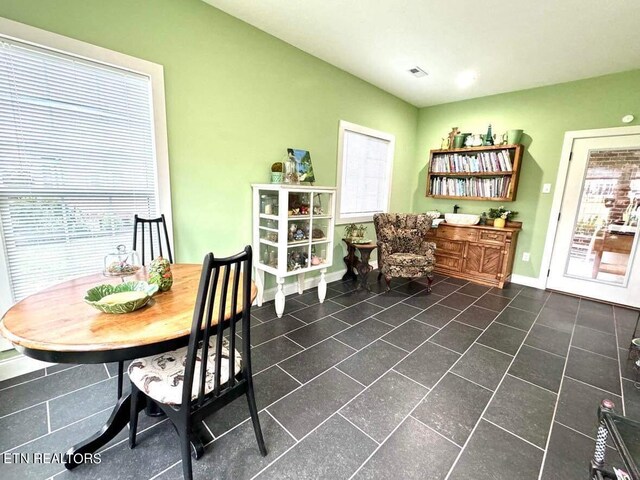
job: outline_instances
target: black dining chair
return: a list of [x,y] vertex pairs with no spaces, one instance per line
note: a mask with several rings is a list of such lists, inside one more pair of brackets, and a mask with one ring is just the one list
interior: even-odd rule
[[[133,234],[133,245],[132,249],[139,252],[142,265],[146,265],[152,261],[155,257],[154,241],[158,247],[159,256],[164,256],[165,251],[167,255],[166,257],[172,265],[173,260],[166,222],[164,214],[159,217],[151,219],[140,218],[137,214],[134,215]],[[118,371],[117,398],[122,398],[123,388],[124,362],[120,361],[118,364]],[[138,234],[139,230],[141,234],[140,250],[138,250]],[[149,261],[147,262],[146,253],[149,252]],[[163,240],[166,248],[163,251]],[[145,248],[148,244],[148,250]]]
[[[133,250],[135,250],[140,254],[140,258],[142,265],[146,265],[155,258],[154,241],[157,242],[159,256],[162,256],[168,259],[170,263],[173,263],[173,259],[166,222],[164,214],[159,217],[151,219],[140,218],[137,214],[134,216],[133,235]],[[141,240],[140,251],[138,248],[138,233],[139,229],[141,233]],[[163,250],[163,240],[165,245],[165,250]],[[147,261],[147,252],[149,253],[148,262]],[[166,252],[166,257],[163,253]],[[148,240],[146,240],[148,234]]]
[[[252,248],[247,246],[244,251],[232,257],[216,259],[212,253],[205,255],[194,311],[188,346],[170,352],[134,360],[130,365],[128,371],[131,382],[131,410],[129,440],[130,447],[135,448],[138,413],[138,402],[151,398],[167,416],[176,428],[180,438],[184,479],[192,480],[191,449],[192,427],[209,415],[242,395],[246,395],[259,450],[263,457],[267,454],[258,416],[252,378],[250,340],[250,311],[252,300],[251,268],[252,264]],[[236,350],[236,324],[238,320],[242,322],[242,334],[241,351]]]

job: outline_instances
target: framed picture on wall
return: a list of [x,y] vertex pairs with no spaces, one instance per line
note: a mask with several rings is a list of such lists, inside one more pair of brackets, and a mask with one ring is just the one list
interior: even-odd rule
[[315,178],[310,155],[310,151],[305,150],[289,148],[287,150],[289,158],[293,158],[296,163],[298,175],[298,180],[301,182],[314,182]]

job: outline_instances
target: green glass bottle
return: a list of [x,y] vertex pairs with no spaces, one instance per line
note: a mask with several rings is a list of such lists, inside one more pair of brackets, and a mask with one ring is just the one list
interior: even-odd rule
[[485,138],[484,145],[489,146],[494,145],[492,130],[491,124],[489,124],[488,127],[487,134],[486,132]]

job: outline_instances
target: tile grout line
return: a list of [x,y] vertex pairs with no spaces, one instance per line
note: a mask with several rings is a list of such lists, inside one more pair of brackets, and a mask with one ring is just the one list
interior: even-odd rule
[[[288,337],[286,337],[286,338],[295,344],[303,349],[303,351],[307,349],[305,347],[294,340]],[[286,334],[284,335],[286,336]]]
[[[406,420],[415,410],[427,397],[437,386],[445,377],[455,366],[460,360],[472,347],[476,343],[473,341],[462,354],[455,352],[459,355],[456,360],[438,380],[432,387],[399,423],[385,438],[381,443],[379,447],[374,450],[364,461],[358,468],[349,478],[350,480],[360,471],[379,449],[395,432]],[[413,351],[417,350],[421,346],[427,343],[432,337],[438,333],[441,329],[436,332],[418,347]],[[452,322],[453,322],[457,315],[448,322],[441,328],[444,328]],[[392,367],[394,369],[403,359]],[[485,294],[481,295],[476,301],[488,293],[485,292]],[[500,314],[503,311],[499,311],[496,316]],[[463,449],[458,453],[458,457],[459,456]],[[503,309],[508,305],[508,302]],[[437,345],[435,342],[431,342]],[[463,313],[461,311],[459,314]]]
[[570,349],[573,348],[589,353],[597,355],[611,360],[615,360],[617,361],[619,359],[612,357],[596,352],[580,347],[574,345],[570,345]]
[[168,467],[161,471],[155,474],[151,477],[150,476],[149,480],[154,480],[161,476],[163,474],[167,472],[173,468],[181,463],[181,460],[178,460],[178,461],[174,463]]
[[[348,328],[344,330],[335,334],[334,333],[334,336],[328,337],[330,338],[351,349],[356,351],[353,353],[356,353],[360,351],[359,349],[355,349],[355,348],[339,339],[335,338],[335,336],[336,335],[345,331],[349,330]],[[344,359],[347,360],[345,359],[350,358],[348,357]],[[366,347],[362,347],[365,348],[367,348]]]
[[367,385],[366,385],[354,378],[350,375],[341,370],[337,369],[338,370],[343,374],[363,387],[367,388]]
[[492,424],[494,426],[515,437],[543,452],[545,451],[545,449],[536,445],[530,441],[514,433],[492,421],[487,419],[487,418],[482,417],[481,420],[483,420],[488,423]]
[[51,423],[50,410],[49,401],[47,401],[45,402],[46,406],[46,410],[47,424],[47,432],[48,434],[51,433]]
[[[83,365],[75,365],[63,370],[58,371],[47,374],[46,371],[47,366],[41,369],[45,372],[42,376],[31,379],[6,387],[0,389],[0,393],[15,387],[33,382],[37,380],[40,380],[49,376],[56,375],[70,370],[76,368],[78,368]],[[9,378],[3,381],[11,380]],[[16,376],[12,378],[17,378]]]
[[493,322],[503,326],[510,327],[510,328],[525,332],[528,332],[528,330],[527,330],[510,325],[500,322],[496,320],[497,321]]
[[16,446],[10,448],[0,453],[0,455],[10,452],[18,448],[22,447],[40,439],[45,437],[51,433],[55,433],[85,420],[101,413],[103,413],[109,410],[113,410],[113,406],[104,409],[82,418],[57,429],[52,430],[50,433],[44,434],[31,439],[23,443]]
[[361,428],[349,419],[343,414],[339,411],[335,413],[342,418],[373,441],[376,445],[380,445],[380,442],[376,440]]
[[[119,441],[107,446],[106,448],[100,449],[97,452],[101,454],[114,448],[124,443],[124,442],[128,442],[128,438],[124,438]],[[155,423],[144,429],[139,431],[138,434],[146,432],[170,420],[166,418],[156,423]],[[54,478],[68,471],[66,468],[51,476],[53,477],[50,478]]]
[[[445,480],[449,478],[470,441],[483,418],[488,408],[506,377],[507,373],[513,364],[524,343],[526,336],[513,356],[503,375],[480,415],[465,442],[462,448],[455,459],[446,475]],[[522,291],[521,291],[508,302],[500,313],[505,309],[516,299],[521,295]],[[536,315],[536,319],[538,318],[547,301],[550,296],[547,296],[543,305],[543,306]],[[535,319],[527,333],[528,336],[535,323]]]
[[288,372],[278,364],[272,366],[279,369],[282,371],[291,378],[299,384],[299,386],[302,386],[304,384],[301,382]]
[[267,409],[263,410],[285,431],[293,440],[294,442],[294,446],[298,444],[299,442],[296,438],[274,415],[270,414],[272,413]]
[[[410,353],[410,351],[403,348],[399,346],[395,345],[390,342],[386,340],[385,341],[383,337],[380,337],[379,340],[383,342],[407,353]],[[387,335],[386,333],[385,336]],[[403,323],[402,325],[404,325]]]
[[[326,419],[301,438],[299,442],[303,441],[307,436],[318,429],[331,418],[338,413],[345,407],[361,395],[377,382],[396,366],[406,359],[408,355],[405,356],[352,398]],[[373,343],[379,339],[376,339],[356,352],[330,368],[324,371],[315,377],[306,382],[305,385],[326,372],[331,369],[334,369],[343,375],[343,372],[337,368],[339,364],[343,362],[349,358]],[[294,445],[286,450],[261,470],[252,477],[252,480],[269,468],[293,448],[296,445]],[[404,421],[422,401],[430,391],[429,391],[399,424],[372,453],[372,456],[386,440]],[[415,352],[418,348],[427,343],[428,340],[440,331],[440,328],[435,332],[412,351],[411,353]],[[293,393],[293,391],[285,395],[280,399],[272,403],[274,404]],[[356,472],[368,461],[368,457],[364,463],[360,466]],[[454,319],[450,319],[445,326],[449,324]],[[294,390],[295,391],[303,387],[301,386]],[[391,330],[392,331],[402,325],[400,325]]]
[[618,329],[616,318],[616,310],[614,307],[613,309],[614,327],[614,331],[616,343],[616,351],[617,355],[616,355],[618,362],[618,371],[620,379],[620,386],[622,406],[622,415],[624,416],[626,412],[626,408],[624,394],[624,384],[622,378],[622,364],[620,361],[620,349],[617,331]]
[[569,356],[568,355],[570,345],[567,346],[567,355],[562,355],[552,352],[549,351],[526,343],[526,338],[525,341],[524,346],[533,349],[546,353],[565,359]]
[[441,437],[454,445],[460,449],[462,449],[462,447],[458,444],[441,433],[432,427],[428,425],[416,417],[412,414],[410,414],[410,418],[411,418],[421,424]]
[[474,343],[482,347],[490,349],[494,351],[510,357],[515,357],[515,355],[510,354],[500,350],[494,347],[489,346],[479,342],[476,340]]
[[621,395],[604,389],[575,378],[569,375],[565,375],[562,377],[565,377],[571,380],[601,391],[602,392],[612,395],[620,397]]
[[574,317],[573,326],[569,342],[569,347],[563,367],[562,375],[558,389],[558,392],[551,420],[551,422],[546,441],[543,455],[538,476],[538,480],[541,480],[546,460],[551,438],[553,431],[554,423],[559,403],[561,397],[561,393],[564,382],[567,367],[570,353],[571,345],[577,323],[578,312],[579,312],[582,299],[580,298],[578,302],[578,307]]
[[491,389],[476,382],[465,377],[464,376],[453,371],[452,371],[448,373],[450,373],[462,379],[478,386],[488,391],[493,392],[495,391]]
[[[285,336],[303,328],[306,326],[313,324],[328,317],[332,317],[344,323],[349,326],[347,328],[308,347],[306,349],[310,348],[327,339],[332,338],[336,335],[353,327],[389,309],[394,305],[387,307],[382,307],[378,305],[370,304],[382,309],[379,312],[362,319],[353,324],[349,324],[349,323],[342,320],[334,315],[354,306],[367,301],[367,298],[355,304],[341,309],[337,311],[317,319],[311,322],[307,322],[291,314],[287,314],[298,320],[306,324],[282,334],[276,336],[270,339],[258,344],[252,345],[252,348],[258,347],[268,343],[278,338],[285,337],[295,343],[296,342]],[[383,294],[377,294],[370,298],[374,298]],[[278,320],[278,318],[270,320],[273,321]],[[296,354],[292,355],[293,356],[301,352],[297,352]],[[375,320],[385,323],[380,320]],[[341,306],[343,305],[337,304]]]
[[[97,382],[80,387],[76,389],[50,398],[26,407],[20,409],[4,415],[0,416],[0,420],[10,416],[24,411],[34,407],[39,406],[46,402],[53,400],[56,400],[67,395],[78,392],[84,389],[86,389],[111,380],[111,378],[107,378]],[[39,378],[44,378],[43,376]]]
[[511,377],[528,384],[546,391],[553,394],[555,397],[559,396],[559,390],[555,392],[545,387],[543,387],[539,385],[515,375],[508,372],[507,371],[507,376]]
[[424,388],[429,391],[432,389],[428,387],[419,382],[400,372],[393,368],[389,371],[395,373],[407,379],[421,387]]
[[[554,420],[554,423],[556,423],[566,428],[591,440],[595,442],[597,438],[593,436],[593,438],[586,434],[557,420]],[[610,440],[608,438],[607,442]]]

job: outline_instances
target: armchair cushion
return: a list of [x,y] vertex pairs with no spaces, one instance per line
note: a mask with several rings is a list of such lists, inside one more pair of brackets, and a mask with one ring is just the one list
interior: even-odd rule
[[433,217],[423,214],[375,214],[374,223],[376,229],[378,249],[378,264],[381,272],[389,283],[391,277],[430,277],[435,267],[435,244],[426,240],[426,235],[431,226]]

